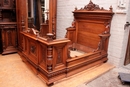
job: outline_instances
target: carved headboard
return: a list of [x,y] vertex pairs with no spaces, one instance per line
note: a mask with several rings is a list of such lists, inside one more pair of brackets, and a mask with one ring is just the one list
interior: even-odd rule
[[98,48],[98,45],[101,39],[100,40],[99,34],[109,34],[110,29],[110,25],[113,14],[112,9],[112,7],[110,7],[110,10],[105,10],[104,8],[100,8],[99,6],[95,4],[90,0],[89,4],[85,6],[85,7],[78,10],[76,7],[74,12],[73,10],[74,20],[71,27],[67,28],[67,33],[68,33],[72,34],[70,35],[67,34],[66,37],[70,39],[73,42],[71,43],[75,43],[83,45],[91,48],[96,49]]

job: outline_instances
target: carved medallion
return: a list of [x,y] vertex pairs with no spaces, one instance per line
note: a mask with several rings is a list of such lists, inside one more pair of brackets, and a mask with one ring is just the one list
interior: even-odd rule
[[31,46],[30,49],[32,53],[35,53],[36,49],[36,47],[35,46]]

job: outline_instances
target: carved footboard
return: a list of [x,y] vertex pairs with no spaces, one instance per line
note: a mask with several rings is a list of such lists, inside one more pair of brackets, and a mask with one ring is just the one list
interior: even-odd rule
[[69,40],[65,38],[66,39],[61,39],[53,40],[50,38],[46,38],[48,39],[41,37],[39,37],[35,35],[29,34],[31,33],[22,32],[23,38],[23,51],[21,57],[24,58],[25,62],[28,63],[29,67],[32,68],[33,71],[47,83],[47,85],[49,85],[56,81],[57,80],[61,79],[66,77],[66,61],[68,56],[67,55],[67,43],[71,40]]

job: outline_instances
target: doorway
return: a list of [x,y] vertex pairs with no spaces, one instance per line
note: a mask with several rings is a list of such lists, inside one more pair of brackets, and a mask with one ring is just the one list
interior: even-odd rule
[[127,48],[126,52],[124,65],[126,65],[130,64],[130,32],[129,30],[129,35],[128,39]]

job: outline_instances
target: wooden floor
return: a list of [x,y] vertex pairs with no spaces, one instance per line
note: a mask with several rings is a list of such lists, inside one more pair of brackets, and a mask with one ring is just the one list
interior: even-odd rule
[[[88,70],[86,70],[82,72],[76,76],[61,80],[62,81],[58,81],[51,87],[130,87],[130,85],[129,84],[125,85],[122,85],[120,81],[117,77],[118,77],[118,72],[130,73],[130,66],[118,68],[114,68],[111,64],[106,64],[108,63],[104,64],[95,68]],[[45,83],[32,72],[21,59],[18,54],[14,54],[10,55],[6,55],[4,56],[0,55],[0,87],[47,87]]]

